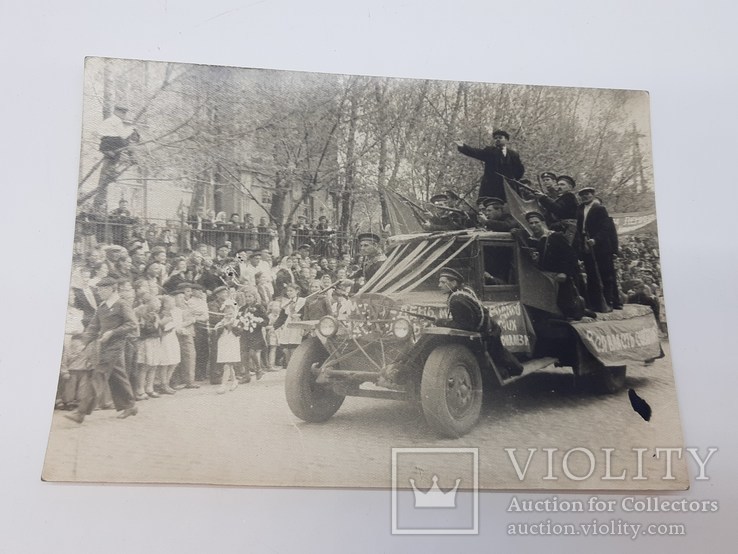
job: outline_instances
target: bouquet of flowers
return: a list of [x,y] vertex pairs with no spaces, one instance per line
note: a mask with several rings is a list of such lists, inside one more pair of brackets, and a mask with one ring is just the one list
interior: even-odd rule
[[240,315],[238,319],[238,325],[246,332],[252,332],[256,330],[264,321],[264,319],[255,315],[251,312],[247,311]]

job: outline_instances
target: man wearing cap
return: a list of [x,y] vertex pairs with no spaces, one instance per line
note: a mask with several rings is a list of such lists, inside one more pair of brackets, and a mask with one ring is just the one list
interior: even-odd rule
[[617,249],[617,237],[614,224],[606,209],[595,197],[595,190],[592,186],[580,189],[579,195],[581,202],[577,210],[577,223],[578,243],[580,256],[584,263],[587,276],[587,293],[586,297],[589,309],[600,312],[608,312],[612,309],[622,309],[622,303],[619,294],[614,259]]
[[177,331],[177,336],[179,341],[181,354],[181,360],[177,372],[177,378],[178,384],[188,389],[196,389],[200,387],[195,382],[195,365],[196,361],[195,340],[195,329],[194,325],[197,317],[195,310],[190,304],[194,287],[198,285],[188,282],[184,282],[179,284],[175,290],[171,293],[175,298],[176,306],[182,310],[183,316],[182,324]]
[[500,198],[506,198],[503,177],[519,180],[524,174],[524,166],[518,153],[507,146],[510,136],[505,130],[495,130],[492,135],[494,146],[488,146],[480,149],[469,146],[460,141],[455,142],[459,152],[467,156],[483,161],[485,165],[478,196],[486,196]]
[[575,228],[576,224],[578,203],[575,195],[573,191],[576,186],[574,179],[567,175],[560,175],[553,186],[556,194],[555,200],[540,191],[535,191],[536,198],[540,206],[546,211],[547,216],[547,223],[551,224],[559,221],[564,223],[568,226]]
[[579,270],[577,253],[561,230],[566,228],[560,223],[555,224],[552,231],[548,233],[545,231],[543,214],[535,212],[528,212],[526,218],[536,243],[530,254],[537,267],[542,271],[553,273],[555,280],[558,284],[557,291],[557,305],[563,315],[568,318],[579,320],[585,315],[595,317],[594,312],[585,309],[584,302],[576,285]]
[[459,197],[451,191],[437,194],[431,197],[430,201],[433,206],[433,212],[429,212],[429,220],[422,225],[425,230],[433,232],[451,230],[460,230],[474,226],[468,213],[464,210],[458,207]]
[[433,207],[427,211],[428,219],[422,225],[425,230],[430,231],[436,231],[453,230],[457,228],[452,218],[453,214],[451,210],[447,209],[449,200],[448,194],[440,193],[431,197],[429,200]]
[[576,186],[574,179],[567,175],[559,175],[554,184],[555,199],[538,191],[534,192],[539,204],[543,209],[546,216],[546,223],[550,226],[558,222],[562,223],[562,231],[569,244],[574,244],[576,234],[578,201],[573,191]]
[[380,247],[380,237],[373,233],[363,233],[358,235],[359,245],[359,252],[363,259],[362,266],[360,270],[351,277],[356,280],[359,277],[363,277],[365,282],[369,281],[375,274],[387,258],[386,257]]
[[504,210],[505,203],[499,198],[492,197],[487,199],[484,203],[484,211],[485,219],[483,225],[486,230],[498,232],[510,232],[512,229],[521,228],[520,224],[517,222],[513,216]]
[[501,343],[501,336],[502,330],[498,323],[493,320],[472,289],[464,286],[464,277],[457,271],[452,268],[445,267],[440,270],[438,287],[443,291],[448,293],[447,304],[450,319],[436,319],[437,326],[448,327],[481,333],[482,339],[491,358],[502,371],[506,371],[508,375],[520,375],[524,369],[520,363]]
[[98,398],[104,394],[105,384],[109,383],[115,408],[121,412],[118,417],[123,418],[136,415],[138,411],[135,402],[135,398],[125,365],[124,353],[127,336],[137,331],[137,322],[132,308],[119,297],[117,280],[105,276],[96,284],[101,301],[90,323],[83,334],[83,343],[89,344],[96,340],[97,358],[89,385],[80,392],[80,404],[76,410],[65,416],[78,423],[82,423],[86,415],[91,413]]
[[557,180],[556,174],[550,171],[545,171],[539,175],[539,181],[546,191],[546,193],[550,198],[555,199],[557,196],[557,192],[555,187]]

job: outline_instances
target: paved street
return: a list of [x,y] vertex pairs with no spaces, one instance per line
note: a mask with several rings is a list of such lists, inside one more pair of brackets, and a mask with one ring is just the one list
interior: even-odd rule
[[[479,447],[480,483],[483,488],[631,488],[648,486],[649,490],[673,487],[673,481],[664,481],[665,459],[653,457],[655,447],[681,446],[681,433],[672,373],[668,356],[650,366],[629,366],[627,385],[648,401],[654,414],[648,423],[632,410],[626,391],[608,397],[576,389],[570,369],[533,374],[493,394],[487,399],[480,424],[468,435],[458,440],[438,439],[415,408],[404,402],[349,397],[335,416],[324,424],[307,424],[291,415],[284,397],[284,371],[266,374],[264,378],[219,396],[214,386],[180,391],[174,396],[140,402],[138,416],[118,421],[114,411],[95,411],[81,426],[65,419],[62,412],[54,412],[44,477],[49,480],[276,485],[389,487],[391,482],[391,447]],[[594,474],[585,481],[574,481],[562,475],[562,458],[566,450],[581,446],[592,450],[596,460]],[[424,457],[398,469],[403,483],[411,475],[428,484],[432,472],[460,472],[452,460],[429,464]],[[504,449],[516,448],[521,469],[525,466],[529,448],[536,447],[524,482],[520,482]],[[572,452],[567,467],[574,475],[586,475],[591,464],[583,452]],[[603,447],[613,447],[611,475],[627,470],[626,482],[602,480],[605,470]],[[632,447],[648,448],[643,464],[646,481],[632,481],[637,463]],[[556,447],[552,467],[557,480],[542,480],[548,469],[546,453],[539,449]],[[683,480],[687,478],[684,460],[674,465],[674,475]]]

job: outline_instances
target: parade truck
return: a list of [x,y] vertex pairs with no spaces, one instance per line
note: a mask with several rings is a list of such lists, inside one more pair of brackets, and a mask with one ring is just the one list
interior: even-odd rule
[[[285,386],[287,403],[294,415],[307,422],[325,422],[335,414],[347,396],[402,400],[417,403],[430,427],[442,437],[459,437],[471,431],[480,417],[483,399],[494,402],[494,390],[552,366],[571,368],[577,380],[602,393],[615,393],[624,387],[627,364],[649,362],[662,355],[657,324],[650,306],[625,305],[623,309],[575,320],[565,318],[556,304],[558,282],[555,275],[539,270],[522,245],[511,234],[471,229],[458,231],[393,236],[388,241],[387,259],[350,300],[340,316],[296,323],[305,329],[306,337],[288,362]],[[489,356],[482,333],[439,326],[435,321],[449,317],[445,294],[437,288],[439,268],[448,266],[461,273],[500,327],[502,345],[520,361],[524,369],[521,375],[511,376]]]

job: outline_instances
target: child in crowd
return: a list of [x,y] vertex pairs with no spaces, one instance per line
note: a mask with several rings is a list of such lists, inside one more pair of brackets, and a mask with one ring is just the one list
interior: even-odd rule
[[251,381],[250,373],[254,372],[258,381],[263,375],[261,363],[261,357],[265,344],[262,330],[266,320],[264,309],[258,301],[256,291],[251,289],[245,289],[243,293],[244,297],[244,303],[238,313],[238,325],[240,332],[240,351],[241,361],[244,367],[244,373],[243,382],[247,383]]
[[261,272],[255,274],[256,284],[257,300],[264,310],[266,310],[270,301],[271,301],[274,294],[274,289],[268,274]]
[[279,340],[275,325],[279,318],[281,313],[281,305],[279,301],[271,301],[268,305],[268,309],[266,321],[266,326],[264,327],[265,335],[265,341],[268,348],[268,364],[270,372],[279,369],[276,365],[276,361],[277,349],[279,345]]
[[141,296],[141,305],[136,308],[135,312],[138,320],[140,333],[137,356],[138,364],[134,385],[137,400],[144,400],[150,398],[158,398],[159,394],[154,389],[154,384],[161,347],[161,325],[159,315],[162,305],[159,298],[147,293]]
[[305,304],[303,310],[303,319],[307,321],[319,320],[326,315],[331,315],[331,308],[326,293],[319,294],[322,289],[320,281],[315,280],[310,283],[309,295],[305,300]]
[[79,403],[79,393],[89,382],[91,371],[81,334],[65,336],[65,343],[62,358],[60,379],[56,405],[56,409],[73,409]]
[[174,394],[175,390],[169,385],[175,368],[181,362],[181,354],[179,342],[176,332],[178,328],[182,326],[182,313],[180,309],[176,307],[175,301],[172,296],[167,295],[162,297],[162,304],[160,316],[161,342],[158,364],[158,368],[160,384],[160,392],[164,394]]
[[83,375],[79,371],[85,371],[88,367],[82,354],[83,344],[80,339],[84,329],[82,322],[84,316],[83,311],[75,307],[75,297],[74,292],[70,290],[68,297],[68,302],[61,369],[57,392],[56,407],[60,409],[72,408],[78,399],[78,389]]
[[215,331],[219,333],[217,341],[217,358],[216,362],[221,366],[223,375],[221,384],[217,391],[218,394],[225,394],[230,380],[230,390],[234,390],[239,385],[235,372],[235,364],[241,363],[240,345],[239,337],[235,334],[238,332],[237,327],[237,313],[238,307],[235,301],[231,300],[225,303],[223,307],[224,317],[215,325]]
[[300,328],[293,328],[288,324],[300,321],[302,315],[300,315],[305,303],[305,299],[299,296],[300,287],[294,283],[288,283],[285,287],[286,298],[282,299],[280,305],[282,311],[279,319],[274,326],[277,330],[279,345],[282,347],[285,359],[285,367],[288,363],[293,351],[302,341],[304,331]]

